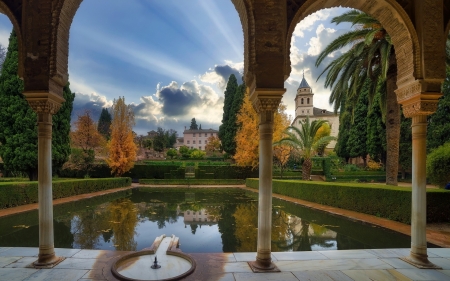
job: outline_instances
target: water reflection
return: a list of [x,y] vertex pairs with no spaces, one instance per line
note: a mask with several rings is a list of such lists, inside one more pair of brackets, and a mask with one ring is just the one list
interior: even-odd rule
[[[255,194],[234,189],[215,192],[192,189],[188,192],[177,190],[166,190],[158,191],[142,189],[133,191],[131,195],[119,198],[109,198],[81,201],[55,207],[55,247],[97,249],[111,249],[134,251],[149,247],[155,238],[163,234],[169,235],[174,234],[180,238],[183,252],[255,252],[257,248],[257,235],[258,207]],[[334,249],[348,249],[408,247],[410,240],[407,236],[366,225],[360,224],[275,199],[272,214],[272,251],[304,251]],[[38,246],[37,211],[0,219],[0,246]],[[20,225],[27,227],[13,227]]]

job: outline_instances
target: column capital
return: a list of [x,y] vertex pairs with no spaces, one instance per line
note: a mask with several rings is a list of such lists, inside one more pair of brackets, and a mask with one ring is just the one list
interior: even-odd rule
[[429,115],[434,113],[437,109],[439,98],[443,95],[440,93],[440,89],[442,81],[433,81],[417,80],[407,85],[400,87],[395,91],[397,96],[398,103],[402,105],[403,111],[404,116],[408,118],[419,115]]
[[48,113],[53,115],[57,113],[65,99],[58,95],[52,93],[46,92],[24,92],[23,94],[28,102],[31,108],[37,113]]
[[286,89],[282,88],[281,89],[263,88],[256,88],[250,96],[250,100],[256,112],[261,113],[266,111],[275,112],[278,108],[281,101],[282,95],[285,93]]

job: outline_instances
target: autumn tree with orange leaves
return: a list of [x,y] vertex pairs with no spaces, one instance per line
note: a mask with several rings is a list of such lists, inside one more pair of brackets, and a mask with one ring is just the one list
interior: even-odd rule
[[111,125],[111,139],[108,145],[109,152],[109,156],[106,161],[112,170],[112,174],[116,176],[120,176],[132,168],[136,159],[136,155],[137,147],[135,143],[132,129],[135,123],[134,120],[134,113],[131,107],[125,104],[125,98],[120,96],[118,100],[114,100],[113,109],[113,119]]
[[[249,94],[246,92],[242,106],[237,116],[237,125],[239,128],[236,137],[236,153],[233,158],[238,166],[251,166],[255,169],[259,164],[259,118],[257,112],[255,111],[249,98]],[[283,138],[283,130],[288,127],[290,123],[289,117],[286,113],[286,107],[284,104],[280,104],[274,115],[274,129],[273,140],[277,141]],[[288,147],[283,147],[282,150],[285,151]]]
[[64,168],[79,170],[84,170],[88,176],[93,163],[95,159],[95,150],[105,145],[105,140],[101,134],[97,130],[97,126],[91,117],[91,114],[87,109],[83,114],[78,116],[78,119],[74,123],[76,129],[70,133],[71,139],[72,149],[69,161],[64,164]]

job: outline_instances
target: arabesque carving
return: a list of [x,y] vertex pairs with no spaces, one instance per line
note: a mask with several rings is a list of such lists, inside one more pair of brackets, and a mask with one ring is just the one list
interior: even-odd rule
[[420,101],[420,100],[413,103],[403,105],[403,112],[404,116],[408,118],[412,118],[413,116],[422,115],[430,115],[434,113],[437,109],[438,105],[438,101]]
[[57,113],[61,107],[61,103],[51,100],[28,100],[28,102],[31,108],[37,113],[49,113],[53,115]]

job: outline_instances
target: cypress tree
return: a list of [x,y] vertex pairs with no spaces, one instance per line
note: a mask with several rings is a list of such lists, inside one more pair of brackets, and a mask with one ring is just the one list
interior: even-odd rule
[[73,108],[73,102],[75,97],[75,93],[72,93],[70,89],[70,83],[67,83],[63,90],[63,96],[65,100],[60,109],[52,118],[53,127],[52,130],[52,158],[53,172],[58,174],[62,166],[68,159],[70,155],[71,151],[70,140],[71,120],[71,116]]
[[226,90],[224,93],[224,99],[223,114],[222,123],[219,128],[219,132],[218,135],[222,143],[222,146],[225,152],[232,154],[231,144],[234,140],[234,136],[231,140],[230,138],[232,135],[228,132],[230,125],[230,119],[232,115],[232,109],[233,103],[238,87],[237,79],[234,74],[231,74],[228,80]]
[[347,145],[351,157],[362,157],[364,161],[364,166],[366,166],[367,151],[366,142],[367,135],[366,131],[367,117],[367,111],[368,97],[367,99],[368,92],[364,90],[360,95],[354,111],[354,121],[350,130],[350,135],[347,141]]
[[192,118],[190,128],[190,130],[198,130],[198,126],[196,122],[195,118]]
[[400,170],[402,174],[402,179],[406,179],[405,178],[406,171],[411,169],[412,165],[412,129],[411,131],[412,119],[410,118],[405,118],[403,114],[401,114],[401,129],[399,147],[399,158]]
[[366,144],[367,148],[367,152],[374,161],[382,161],[384,164],[386,160],[386,129],[382,119],[382,114],[380,106],[380,93],[377,93],[374,97],[367,116],[367,129],[366,131],[367,135]]
[[[38,172],[38,141],[36,121],[37,121],[37,115],[31,108],[23,95],[23,81],[17,76],[18,68],[18,47],[16,34],[13,30],[9,39],[8,51],[2,69],[0,77],[0,144],[0,155],[4,163],[5,170],[27,173],[30,180],[37,180]],[[70,141],[69,137],[70,127],[70,118],[74,97],[69,88],[69,84],[64,87],[64,97],[66,101],[62,106],[60,110],[52,119],[53,124],[52,141],[52,164],[54,168],[58,169],[67,159],[70,153]]]
[[97,127],[98,132],[103,135],[106,139],[110,139],[110,130],[112,119],[112,117],[108,110],[105,108],[103,108],[100,115]]
[[346,162],[348,163],[350,157],[350,153],[347,144],[350,134],[350,130],[352,126],[352,107],[351,103],[346,103],[345,95],[341,102],[340,109],[339,124],[339,128],[338,139],[335,148],[336,155],[340,157],[345,158]]

